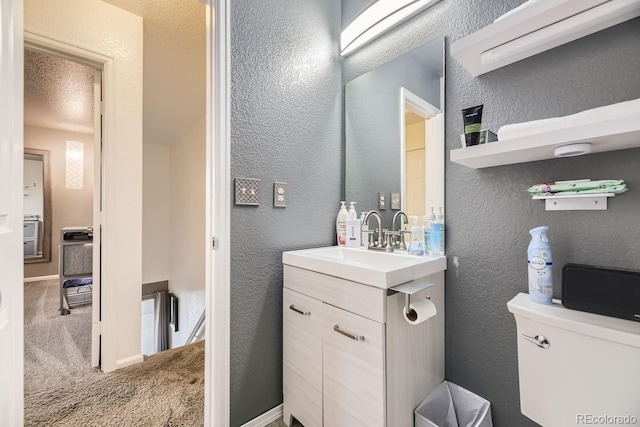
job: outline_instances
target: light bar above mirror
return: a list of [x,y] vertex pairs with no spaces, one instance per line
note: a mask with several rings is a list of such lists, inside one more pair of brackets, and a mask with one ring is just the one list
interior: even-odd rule
[[340,48],[342,56],[347,56],[366,44],[393,28],[406,21],[420,12],[441,0],[378,0],[354,19],[341,34]]

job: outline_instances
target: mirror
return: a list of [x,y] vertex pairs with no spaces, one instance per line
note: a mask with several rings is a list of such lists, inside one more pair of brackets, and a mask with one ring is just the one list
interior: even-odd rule
[[[420,224],[429,206],[444,206],[444,37],[440,36],[389,61],[347,83],[345,99],[346,164],[345,185],[346,202],[355,201],[358,212],[377,210],[381,213],[384,228],[391,228],[392,217],[400,209],[408,215],[420,215]],[[379,192],[385,195],[386,206],[384,210],[379,209],[378,200]],[[400,195],[400,206],[392,206],[392,193]]]
[[51,228],[52,224],[51,201],[50,160],[50,151],[24,148],[24,179],[23,183],[24,225],[23,241],[24,251],[24,263],[38,263],[51,261]]

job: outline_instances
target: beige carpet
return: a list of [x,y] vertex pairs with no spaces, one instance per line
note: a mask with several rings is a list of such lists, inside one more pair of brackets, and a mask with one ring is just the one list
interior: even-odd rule
[[143,363],[108,374],[103,373],[90,367],[91,306],[72,309],[70,315],[60,316],[58,309],[58,281],[53,281],[25,283],[25,426],[147,426],[151,427],[186,426],[195,427],[203,425],[204,403],[204,341],[148,357]]

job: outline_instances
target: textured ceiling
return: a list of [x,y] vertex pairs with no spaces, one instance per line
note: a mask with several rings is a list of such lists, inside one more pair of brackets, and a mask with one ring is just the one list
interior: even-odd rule
[[24,58],[24,123],[30,125],[89,133],[93,133],[93,96],[94,70],[89,67],[59,58],[36,52],[26,50]]
[[[206,105],[206,34],[205,5],[197,0],[103,0],[108,3],[142,17],[144,27],[143,140],[150,143],[171,144],[187,131],[204,116]],[[63,129],[92,131],[92,106],[93,76],[90,84],[86,84],[86,76],[92,69],[49,57],[32,59],[36,64],[30,65],[26,56],[33,56],[30,51],[25,57],[25,123]],[[85,117],[79,118],[80,110],[84,113]]]

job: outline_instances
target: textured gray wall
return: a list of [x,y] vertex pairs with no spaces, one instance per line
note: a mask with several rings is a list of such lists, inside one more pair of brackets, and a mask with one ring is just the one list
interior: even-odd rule
[[[231,177],[261,178],[262,199],[259,207],[233,206],[231,213],[231,426],[237,426],[280,404],[282,400],[282,276],[281,253],[286,250],[335,244],[335,220],[339,205],[342,182],[342,162],[341,71],[337,48],[340,25],[340,2],[309,0],[233,0],[231,7],[231,144]],[[288,182],[289,201],[286,209],[272,207],[272,189],[274,181]]]
[[[527,291],[526,250],[529,240],[528,229],[547,224],[554,257],[555,297],[560,297],[560,274],[563,263],[574,262],[640,269],[640,148],[567,159],[559,159],[479,170],[474,170],[446,161],[447,254],[449,265],[446,278],[446,375],[448,379],[491,400],[495,427],[535,426],[520,413],[518,384],[515,322],[505,303],[518,293]],[[498,16],[523,2],[519,0],[491,0],[483,1],[445,0],[343,61],[343,80],[347,82],[391,58],[441,33],[447,37],[446,80],[446,129],[447,151],[460,147],[459,135],[462,131],[461,108],[484,103],[484,123],[494,130],[505,124],[569,114],[595,107],[640,97],[640,17],[622,24],[474,79],[449,54],[449,42],[469,34],[492,22]],[[532,183],[575,178],[622,178],[628,183],[629,191],[610,200],[608,211],[562,212],[545,212],[543,202],[530,200],[525,191]],[[453,266],[453,257],[459,257],[459,269]]]

